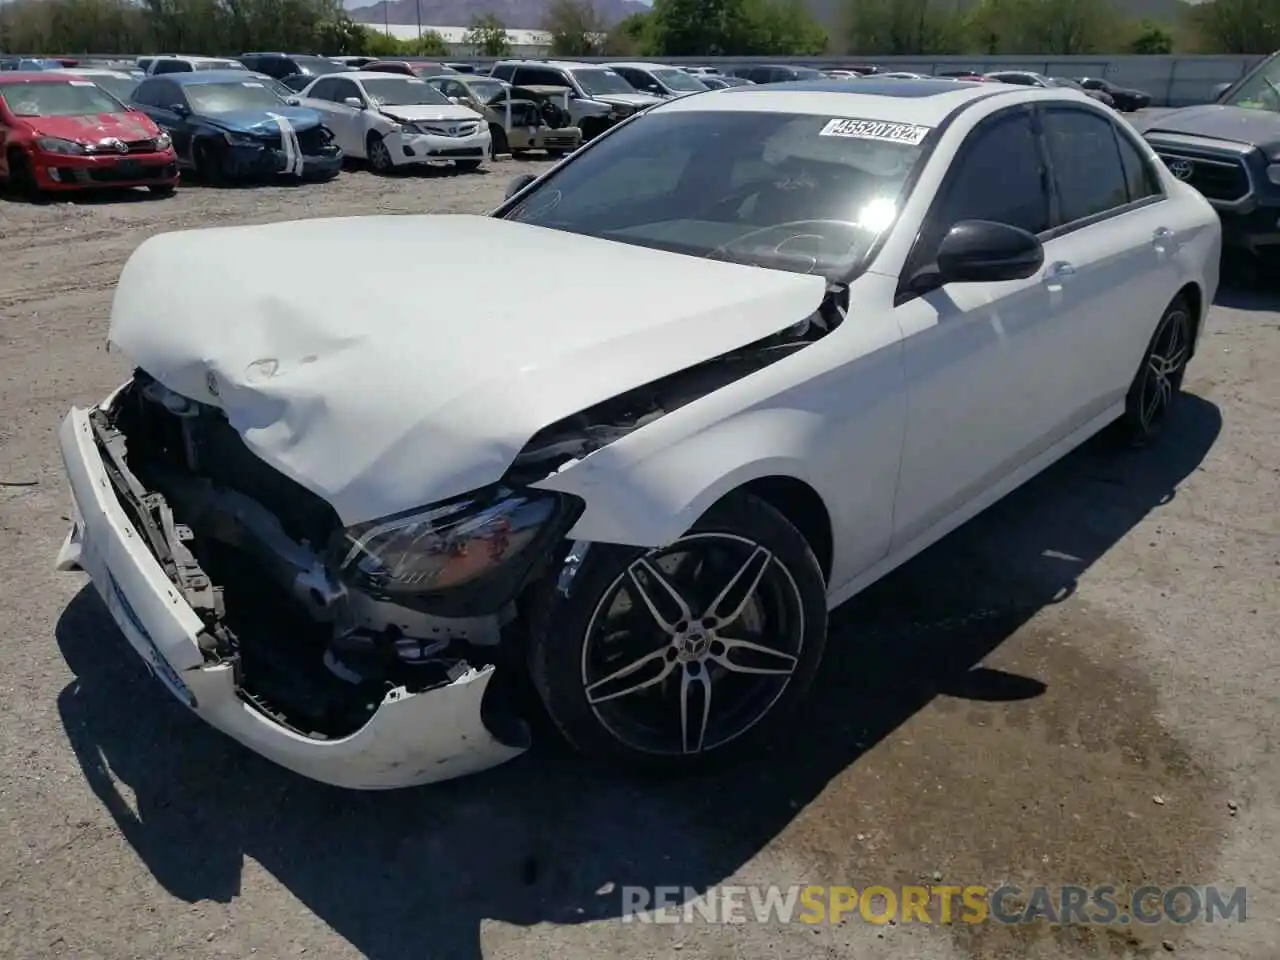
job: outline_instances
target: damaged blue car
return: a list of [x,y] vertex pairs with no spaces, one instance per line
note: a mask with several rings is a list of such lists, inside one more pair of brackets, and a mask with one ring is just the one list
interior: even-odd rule
[[135,90],[131,100],[171,136],[182,169],[193,169],[204,182],[219,183],[290,176],[311,180],[330,180],[342,169],[343,153],[317,111],[297,105],[279,94],[277,84],[269,78],[244,71],[212,70],[149,76]]

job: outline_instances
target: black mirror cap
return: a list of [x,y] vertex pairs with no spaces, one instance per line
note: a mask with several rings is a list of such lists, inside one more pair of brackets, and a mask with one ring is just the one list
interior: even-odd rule
[[1044,248],[1036,236],[1025,230],[1008,224],[983,220],[965,220],[954,224],[943,239],[938,251],[937,264],[941,282],[996,282],[1029,278],[1040,270],[1044,262]]
[[517,176],[511,180],[507,187],[504,199],[510,199],[525,188],[537,178],[534,174],[525,173]]

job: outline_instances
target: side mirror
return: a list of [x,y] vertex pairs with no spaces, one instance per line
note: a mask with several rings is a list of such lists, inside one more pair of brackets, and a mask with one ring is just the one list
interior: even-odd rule
[[287,105],[296,107],[301,105],[301,100],[297,97],[289,97],[285,99],[286,106]]
[[938,281],[940,285],[955,282],[996,282],[1029,278],[1043,266],[1044,254],[1041,242],[1031,233],[1008,224],[982,220],[964,220],[953,225],[941,242],[937,256]]
[[191,112],[187,105],[179,103],[171,105],[170,111],[179,117],[184,119],[190,116]]
[[525,173],[515,177],[507,186],[504,199],[508,200],[524,189],[537,178],[534,174]]
[[460,102],[458,97],[454,96],[450,96],[447,98],[449,102],[456,105]]
[[361,99],[357,97],[346,97],[343,101],[344,105],[356,109],[363,109],[365,105]]
[[1229,83],[1221,83],[1214,86],[1212,94],[1212,98],[1215,103],[1218,100],[1229,90],[1234,86],[1234,83],[1227,82]]

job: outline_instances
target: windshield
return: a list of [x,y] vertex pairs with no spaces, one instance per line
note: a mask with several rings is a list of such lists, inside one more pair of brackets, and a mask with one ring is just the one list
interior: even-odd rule
[[140,79],[131,77],[107,75],[89,75],[84,78],[90,80],[119,100],[126,102],[132,99],[132,95],[140,83]]
[[612,70],[600,69],[575,69],[573,74],[584,92],[590,95],[636,94],[636,89],[619,74]]
[[287,99],[296,97],[298,92],[280,81],[265,75],[258,74],[253,78],[262,83],[269,89],[282,99]]
[[793,68],[796,80],[803,80],[824,79],[821,71],[812,68],[800,67]]
[[663,85],[669,89],[681,92],[702,92],[710,89],[697,78],[679,70],[673,69],[656,69],[651,72]]
[[88,79],[63,82],[0,83],[0,96],[15,115],[28,117],[49,116],[78,116],[127,112],[127,107]]
[[246,110],[279,108],[284,101],[260,80],[248,80],[239,82],[226,82],[184,85],[184,89],[192,111],[197,114],[215,114]]
[[506,89],[501,82],[494,80],[473,80],[465,84],[473,96],[481,103],[487,103],[502,96]]
[[196,70],[224,70],[228,69],[237,70],[248,70],[240,61],[230,60],[207,60],[205,61],[196,61],[194,64]]
[[385,79],[367,79],[363,81],[365,91],[372,103],[379,106],[420,105],[447,105],[451,102],[436,88],[424,80],[406,77],[389,77]]
[[1253,74],[1243,81],[1237,89],[1228,92],[1220,104],[1276,112],[1280,112],[1280,56],[1273,56],[1261,64]]
[[318,76],[339,72],[349,72],[350,68],[345,65],[319,57],[292,57],[293,61],[298,66],[298,72]]
[[728,260],[844,280],[860,268],[878,236],[895,222],[909,174],[921,160],[927,127],[815,115],[731,111],[682,111],[646,115],[611,133],[609,137],[550,175],[504,217],[525,223],[700,257]]

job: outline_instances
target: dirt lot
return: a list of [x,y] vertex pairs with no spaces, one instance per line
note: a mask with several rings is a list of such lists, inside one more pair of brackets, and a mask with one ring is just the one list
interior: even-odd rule
[[[485,175],[382,180],[354,171],[323,187],[183,191],[172,200],[30,206],[0,201],[0,705],[0,957],[205,957],[544,958],[934,958],[1179,956],[1271,960],[1280,955],[1280,649],[1280,434],[1280,320],[1262,295],[1226,291],[1215,307],[1180,410],[1158,447],[1134,454],[1093,443],[841,611],[804,737],[778,744],[756,767],[648,788],[596,774],[550,743],[504,768],[473,779],[392,795],[352,795],[307,782],[270,765],[189,717],[135,662],[81,576],[51,570],[69,510],[53,433],[69,404],[94,402],[126,374],[126,360],[103,350],[112,285],[125,258],[144,237],[168,229],[330,215],[487,210],[498,201],[509,176],[534,165],[504,162]],[[1248,922],[1128,929],[921,925],[648,925],[619,923],[621,885],[923,883],[1247,885]],[[430,291],[430,263],[413,286]]]

